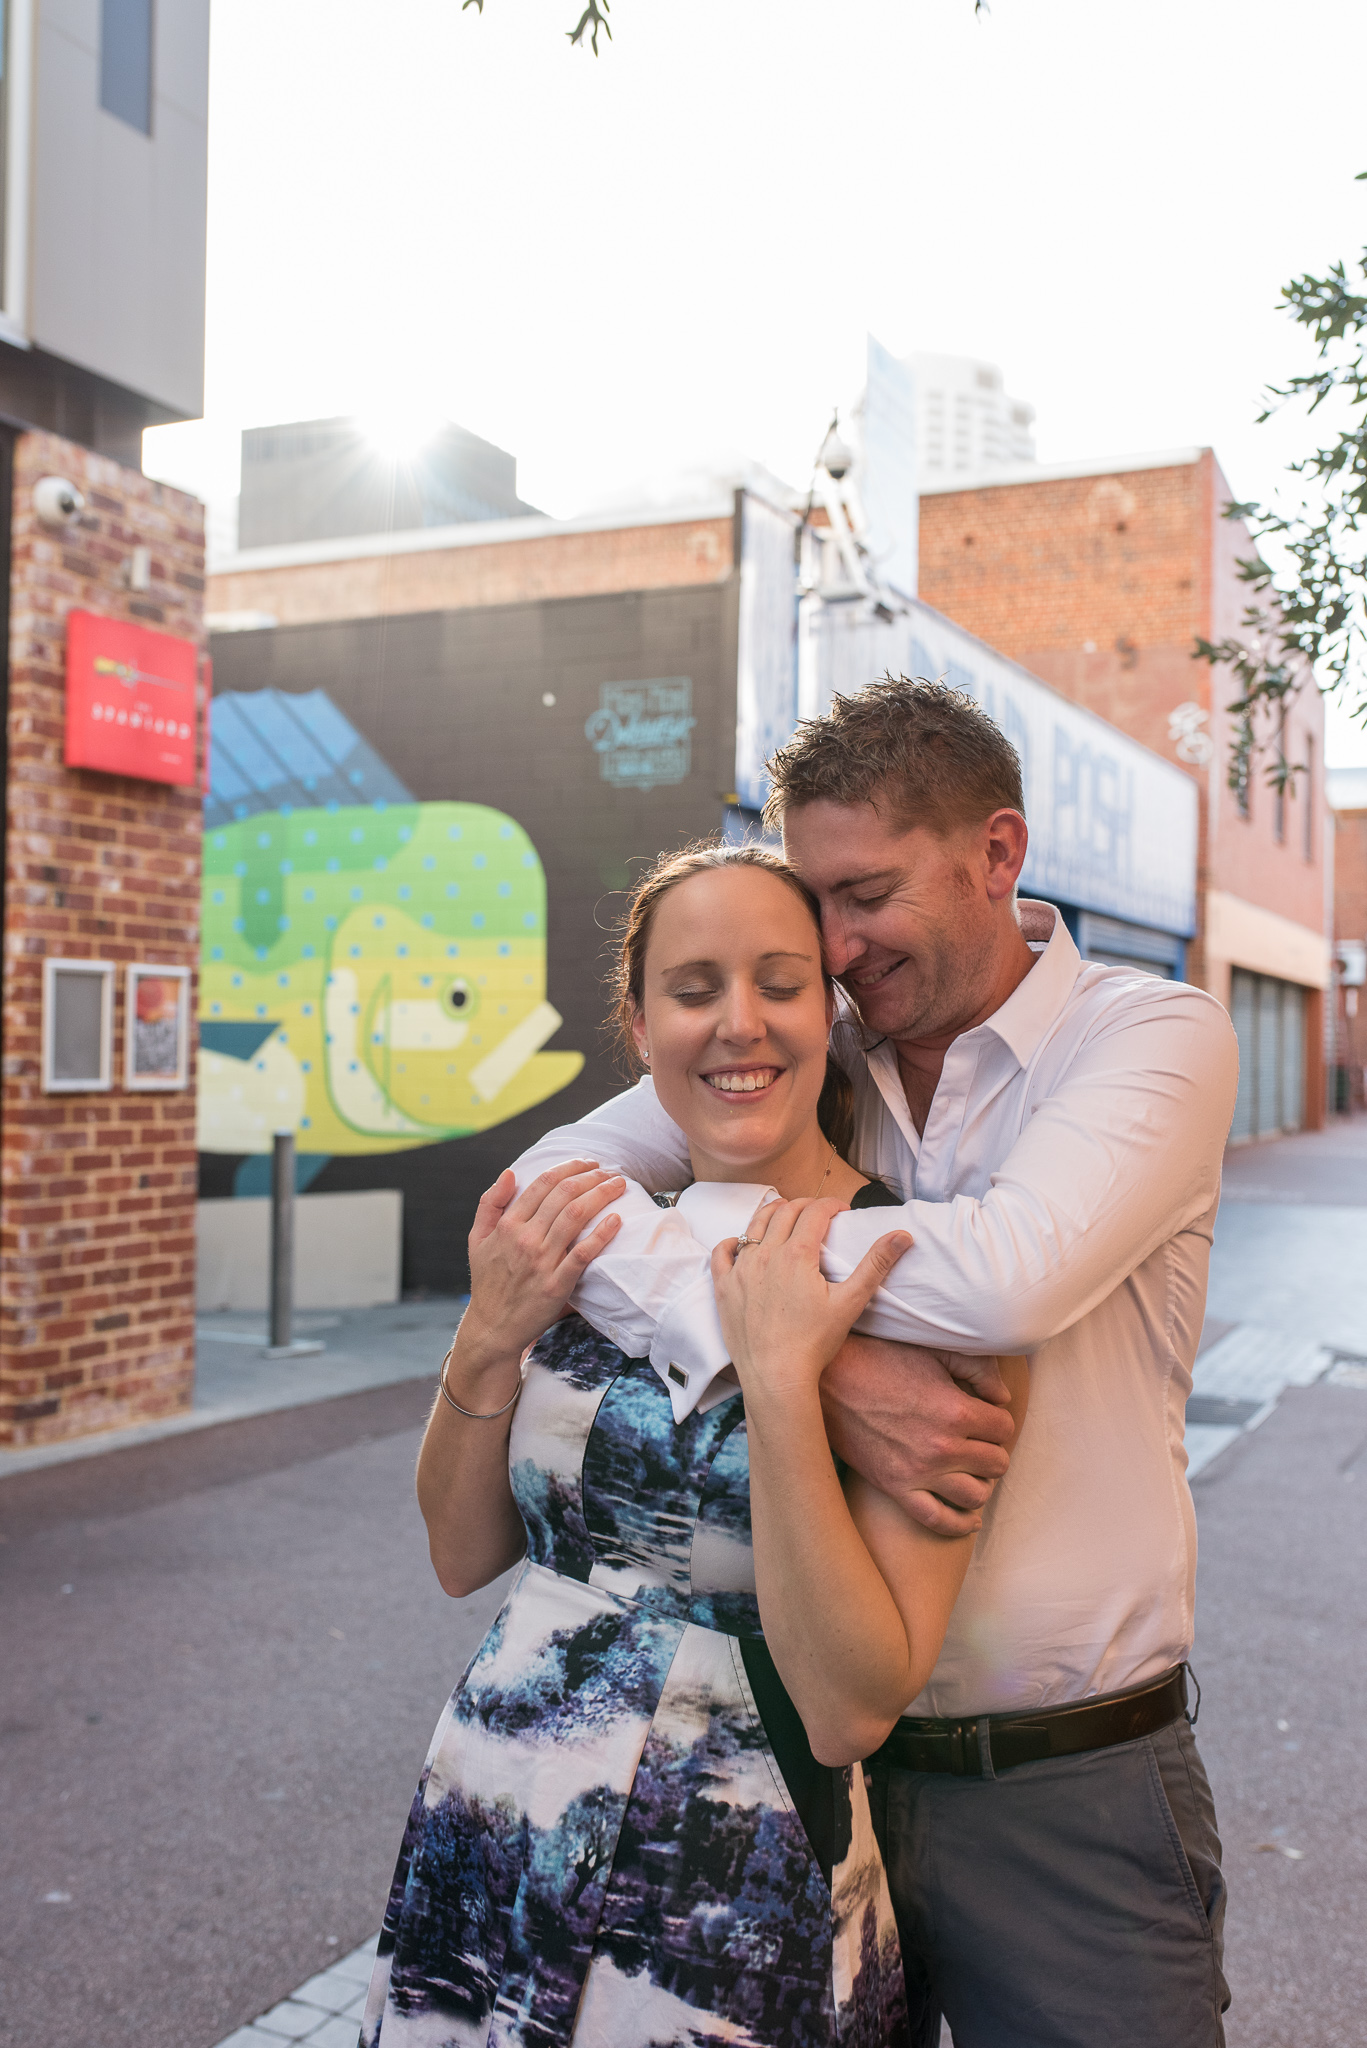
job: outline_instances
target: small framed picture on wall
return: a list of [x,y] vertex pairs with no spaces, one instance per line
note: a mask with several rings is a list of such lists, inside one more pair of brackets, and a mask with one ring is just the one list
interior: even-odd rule
[[125,1085],[128,1090],[173,1090],[186,1088],[188,1075],[188,1009],[190,973],[187,968],[137,964],[127,968],[125,1007]]
[[89,1092],[111,1089],[115,964],[103,960],[48,958],[43,962],[42,1085],[45,1092]]

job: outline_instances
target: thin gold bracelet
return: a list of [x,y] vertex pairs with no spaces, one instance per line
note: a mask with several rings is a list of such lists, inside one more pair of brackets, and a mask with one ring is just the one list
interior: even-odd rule
[[439,1390],[442,1396],[455,1411],[467,1419],[481,1420],[496,1419],[507,1413],[516,1403],[522,1393],[526,1369],[520,1364],[518,1386],[510,1400],[497,1410],[482,1413],[465,1409],[451,1396],[446,1384],[446,1374],[454,1348],[454,1341],[443,1359],[439,1373]]

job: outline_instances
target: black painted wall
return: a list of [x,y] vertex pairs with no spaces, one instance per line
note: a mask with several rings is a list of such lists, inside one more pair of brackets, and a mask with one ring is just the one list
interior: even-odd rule
[[[542,859],[548,886],[548,996],[565,1021],[550,1047],[584,1051],[586,1064],[576,1083],[536,1109],[478,1135],[404,1153],[334,1159],[311,1185],[314,1192],[393,1185],[405,1193],[404,1289],[462,1292],[466,1287],[465,1240],[480,1193],[541,1131],[574,1119],[626,1084],[603,1038],[607,934],[642,858],[717,830],[734,772],[737,588],[734,576],[722,584],[216,635],[213,646],[215,691],[323,689],[421,800],[473,800],[507,812],[528,831]],[[691,770],[683,781],[645,791],[611,787],[584,729],[603,684],[679,676],[692,680]],[[230,1193],[234,1161],[203,1155],[200,1188],[205,1195]]]

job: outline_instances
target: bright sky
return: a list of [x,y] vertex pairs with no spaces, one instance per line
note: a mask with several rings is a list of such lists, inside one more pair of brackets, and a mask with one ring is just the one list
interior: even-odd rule
[[[867,328],[892,349],[974,354],[1002,364],[1010,392],[1035,404],[1042,461],[1213,444],[1237,496],[1267,496],[1297,443],[1294,430],[1253,425],[1261,385],[1310,364],[1306,345],[1275,303],[1285,278],[1354,254],[1367,240],[1367,142],[1359,112],[1367,55],[1363,0],[1107,0],[1001,0],[977,20],[970,0],[614,0],[614,40],[597,59],[566,42],[577,0],[485,0],[483,17],[453,0],[216,0],[213,11],[206,422],[148,436],[147,467],[214,498],[233,494],[241,426],[347,412],[449,416],[517,454],[521,496],[565,516],[643,479],[748,454],[802,486],[833,404],[854,395]],[[1338,718],[1331,758],[1367,761],[1367,738]]]

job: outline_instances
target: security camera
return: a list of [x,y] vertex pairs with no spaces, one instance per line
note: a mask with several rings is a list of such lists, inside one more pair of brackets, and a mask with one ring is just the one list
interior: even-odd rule
[[840,482],[853,466],[855,458],[853,453],[838,431],[838,412],[833,419],[817,457],[818,467],[825,469],[835,482]]
[[81,492],[67,479],[51,474],[39,480],[33,491],[34,509],[40,522],[51,529],[61,530],[72,526],[80,517],[84,509],[85,501]]

